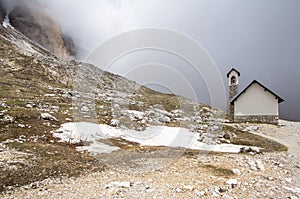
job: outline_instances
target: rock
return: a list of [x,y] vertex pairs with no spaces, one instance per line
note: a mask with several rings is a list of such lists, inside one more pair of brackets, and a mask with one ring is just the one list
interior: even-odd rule
[[13,117],[9,115],[4,115],[4,116],[2,120],[3,122],[8,123],[13,123],[15,121],[14,117]]
[[190,185],[184,185],[183,188],[184,190],[193,191],[194,189],[194,187]]
[[228,179],[230,180],[226,181],[226,185],[227,184],[232,188],[236,187],[238,185],[238,181],[235,179]]
[[271,176],[269,176],[266,178],[270,181],[273,181],[275,179]]
[[205,192],[203,191],[196,190],[195,192],[197,196],[204,196],[205,194]]
[[170,123],[171,121],[170,117],[166,116],[162,117],[160,117],[159,120],[159,122],[164,123]]
[[256,165],[258,170],[260,170],[264,171],[265,169],[263,164],[260,160],[256,160]]
[[287,183],[291,183],[292,182],[292,178],[285,178],[285,180]]
[[230,143],[232,142],[230,140],[223,138],[217,140],[221,143],[231,144]]
[[214,192],[215,193],[218,195],[223,195],[227,190],[219,187],[215,187]]
[[32,108],[36,107],[36,104],[32,103],[34,102],[29,102],[27,103],[26,103],[25,107],[28,108]]
[[45,120],[51,120],[58,121],[55,117],[48,113],[41,113],[41,118]]
[[247,163],[250,167],[250,169],[256,171],[257,169],[256,164],[252,159],[248,159]]
[[125,188],[130,188],[131,184],[130,182],[123,182],[115,181],[117,182],[111,182],[108,186],[107,184],[106,188],[114,187]]
[[57,95],[55,94],[44,94],[44,97],[55,97]]
[[175,189],[176,193],[181,193],[183,191],[179,188],[177,188]]
[[83,113],[89,112],[89,108],[86,106],[82,106],[81,108],[81,112],[85,112]]
[[129,114],[130,117],[132,121],[141,121],[143,118],[145,113],[143,112],[131,110],[127,110],[125,113],[125,114]]
[[234,173],[236,175],[241,175],[241,171],[239,169],[235,169],[235,168],[231,170],[233,174]]
[[226,140],[230,140],[231,137],[229,133],[225,133],[223,136],[223,138],[228,139]]
[[70,56],[75,56],[75,48],[71,38],[64,36],[61,29],[60,25],[56,23],[53,19],[49,17],[41,11],[43,8],[38,4],[27,4],[20,1],[11,11],[9,16],[11,25],[16,29],[32,40],[36,42],[57,56],[66,59]]
[[104,116],[108,116],[109,115],[107,111],[105,111],[100,115]]
[[249,126],[242,130],[243,131],[245,132],[250,131],[256,131],[260,128],[257,126]]
[[2,102],[0,102],[0,107],[6,108],[10,108],[6,103]]
[[150,187],[151,186],[146,186],[146,192],[151,193],[155,191],[155,190]]
[[113,119],[110,121],[110,125],[114,127],[117,127],[119,125],[119,121],[117,119]]
[[21,124],[18,124],[18,127],[23,128],[25,128],[25,125]]
[[256,154],[261,153],[260,149],[256,147],[243,147],[241,148],[240,149],[240,153],[247,153],[245,152]]

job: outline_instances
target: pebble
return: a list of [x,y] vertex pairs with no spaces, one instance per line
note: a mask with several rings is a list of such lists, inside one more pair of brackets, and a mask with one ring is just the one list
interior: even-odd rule
[[18,127],[21,128],[25,128],[25,125],[21,124],[18,124]]

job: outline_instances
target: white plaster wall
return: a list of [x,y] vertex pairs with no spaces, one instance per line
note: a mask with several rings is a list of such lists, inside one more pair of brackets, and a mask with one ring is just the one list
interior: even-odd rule
[[278,115],[278,99],[276,99],[274,95],[273,95],[257,84],[256,83],[246,90],[246,93],[244,93],[235,101],[234,108],[234,114],[242,116],[243,115]]

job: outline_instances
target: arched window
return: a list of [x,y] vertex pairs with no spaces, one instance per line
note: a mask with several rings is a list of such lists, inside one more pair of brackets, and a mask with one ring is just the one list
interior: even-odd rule
[[236,78],[237,77],[233,76],[231,78],[231,84],[234,85],[236,84]]

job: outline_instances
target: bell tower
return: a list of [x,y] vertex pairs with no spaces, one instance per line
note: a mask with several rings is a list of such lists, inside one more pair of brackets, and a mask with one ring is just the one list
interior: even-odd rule
[[234,120],[234,105],[233,105],[230,103],[234,96],[236,96],[238,93],[238,89],[239,79],[240,73],[234,68],[232,68],[227,74],[229,89],[229,114],[231,122],[235,121]]

